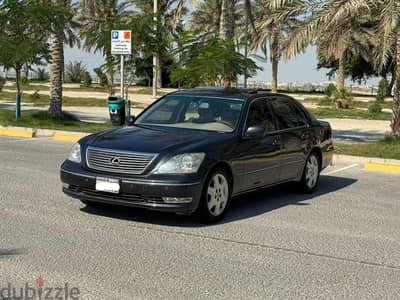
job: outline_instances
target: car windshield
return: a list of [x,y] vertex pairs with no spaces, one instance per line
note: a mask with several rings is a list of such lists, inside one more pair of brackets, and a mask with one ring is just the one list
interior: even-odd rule
[[146,111],[135,120],[135,125],[160,126],[201,130],[223,132],[233,132],[237,125],[243,105],[244,100],[236,99],[213,97],[175,95],[171,95],[164,98],[155,104]]

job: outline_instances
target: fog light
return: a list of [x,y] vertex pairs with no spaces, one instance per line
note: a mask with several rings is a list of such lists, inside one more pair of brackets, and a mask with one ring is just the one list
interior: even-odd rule
[[69,184],[66,183],[62,183],[63,188],[69,189],[67,188],[69,188]]
[[192,202],[192,197],[162,197],[163,201],[166,203],[173,204],[184,203],[188,203]]

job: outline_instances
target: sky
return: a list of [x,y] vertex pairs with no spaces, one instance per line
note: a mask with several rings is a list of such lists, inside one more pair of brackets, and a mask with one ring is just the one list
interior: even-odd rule
[[[294,59],[288,62],[281,61],[279,66],[278,77],[279,82],[302,83],[322,83],[330,80],[326,75],[328,69],[317,70],[316,47],[310,46],[304,54],[299,55]],[[89,72],[93,74],[93,68],[97,67],[105,63],[101,54],[102,53],[88,53],[76,48],[72,49],[67,47],[65,49],[65,62],[68,63],[71,61],[81,61],[86,65]],[[257,64],[263,68],[263,70],[258,72],[256,76],[248,80],[251,82],[255,81],[260,82],[271,82],[271,64],[267,63],[267,64],[256,61]],[[376,79],[370,79],[367,84],[376,84],[378,80]],[[347,84],[351,84],[350,80]]]

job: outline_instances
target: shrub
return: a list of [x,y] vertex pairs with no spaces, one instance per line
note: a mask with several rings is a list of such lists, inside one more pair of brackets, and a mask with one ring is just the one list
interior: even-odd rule
[[103,87],[107,86],[108,84],[107,76],[105,74],[101,69],[102,68],[97,68],[93,69],[94,72],[99,79],[99,84]]
[[36,90],[33,94],[29,95],[29,98],[33,101],[41,100],[40,99],[41,97],[39,93],[39,90]]
[[69,62],[65,67],[65,80],[66,82],[77,83],[81,83],[82,79],[86,71],[87,73],[86,66],[80,61],[75,61],[73,62]]
[[381,113],[382,111],[382,105],[380,105],[380,104],[376,102],[372,104],[368,107],[368,111],[371,113]]
[[92,77],[91,77],[89,72],[88,71],[84,72],[84,73],[82,77],[83,77],[83,85],[81,86],[86,87],[90,87],[92,84]]
[[21,84],[24,86],[29,86],[30,82],[28,78],[26,76],[22,76],[21,79]]
[[49,78],[49,73],[43,68],[38,68],[38,69],[34,71],[37,75],[37,80],[42,81],[47,81]]
[[376,101],[380,102],[384,102],[386,95],[387,90],[389,85],[389,83],[387,79],[384,78],[380,80],[378,87],[378,91],[376,97]]
[[4,77],[0,77],[0,92],[1,92],[5,84],[6,80]]
[[332,83],[328,85],[324,90],[324,94],[328,97],[334,96],[333,95],[337,90],[336,86]]

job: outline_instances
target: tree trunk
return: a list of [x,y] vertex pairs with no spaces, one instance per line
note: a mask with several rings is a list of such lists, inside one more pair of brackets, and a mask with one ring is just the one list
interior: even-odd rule
[[158,54],[156,55],[157,65],[157,88],[162,88],[162,70],[161,59],[160,54]]
[[278,89],[278,67],[280,54],[279,43],[276,36],[273,36],[273,37],[270,42],[270,59],[272,66],[272,85],[271,90],[273,93],[277,93]]
[[235,38],[234,37],[234,33],[235,21],[234,17],[235,7],[235,0],[222,0],[221,8],[220,29],[220,38],[224,40],[231,39]]
[[106,52],[106,61],[108,70],[106,72],[107,82],[107,86],[109,91],[109,95],[111,96],[115,94],[114,89],[114,75],[113,56],[112,58],[111,50]]
[[337,82],[337,87],[338,89],[342,89],[345,88],[345,65],[346,61],[345,58],[345,54],[344,52],[340,54],[339,61],[339,66]]
[[50,63],[50,104],[48,113],[53,117],[58,117],[62,116],[62,95],[63,83],[64,61],[64,37],[63,28],[59,28],[57,33],[51,33],[50,42],[50,52],[51,56]]
[[392,134],[396,136],[400,136],[400,29],[399,27],[397,32],[396,59],[396,67],[394,77],[395,75],[395,89],[394,94],[392,121],[391,125],[392,133]]
[[387,88],[386,93],[386,97],[391,97],[392,95],[392,93],[395,82],[396,76],[395,78],[395,73],[393,70],[392,74],[391,79]]
[[[234,36],[235,20],[235,0],[222,0],[221,7],[220,29],[219,38],[225,40],[233,40]],[[230,87],[231,85],[231,81],[224,78],[222,78],[223,83],[225,87]]]

